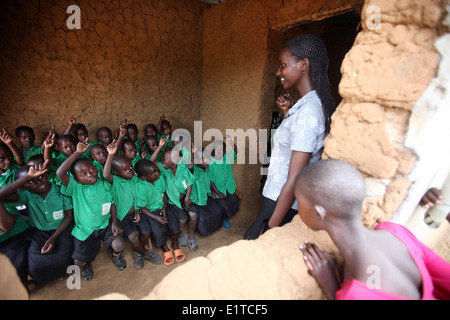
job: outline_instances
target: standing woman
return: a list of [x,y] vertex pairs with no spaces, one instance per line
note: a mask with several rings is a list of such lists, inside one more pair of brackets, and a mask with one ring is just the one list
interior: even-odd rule
[[265,230],[290,222],[297,212],[297,204],[294,194],[294,181],[299,172],[309,163],[318,161],[322,155],[324,140],[330,129],[331,115],[335,108],[335,103],[332,97],[328,77],[328,58],[325,45],[318,36],[310,34],[301,34],[291,39],[284,44],[279,54],[279,68],[276,74],[285,90],[292,88],[297,88],[300,98],[294,105],[289,95],[285,94],[278,97],[276,101],[277,105],[284,113],[284,118],[274,137],[274,142],[267,179],[263,192],[263,198],[258,218],[247,230],[244,235],[244,239],[256,239]]

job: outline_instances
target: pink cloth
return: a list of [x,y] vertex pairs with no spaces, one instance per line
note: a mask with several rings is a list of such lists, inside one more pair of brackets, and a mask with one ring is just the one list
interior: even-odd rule
[[[405,245],[419,270],[422,278],[422,300],[439,299],[450,299],[450,263],[447,262],[422,243],[407,229],[401,225],[389,222],[382,222],[374,229],[382,229],[388,231],[400,240]],[[341,287],[336,293],[336,299],[341,300],[378,300],[409,299],[380,289],[371,289],[363,282],[353,279],[344,282]]]

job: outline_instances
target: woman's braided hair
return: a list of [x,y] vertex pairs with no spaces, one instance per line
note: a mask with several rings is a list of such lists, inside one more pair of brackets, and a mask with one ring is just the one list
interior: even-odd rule
[[283,46],[288,48],[292,55],[296,57],[297,61],[306,58],[310,61],[310,75],[314,88],[322,103],[322,108],[325,120],[325,133],[328,134],[330,130],[331,120],[331,116],[335,109],[336,105],[331,93],[330,85],[328,77],[328,68],[329,62],[326,48],[324,43],[320,37],[312,34],[301,34],[287,41]]

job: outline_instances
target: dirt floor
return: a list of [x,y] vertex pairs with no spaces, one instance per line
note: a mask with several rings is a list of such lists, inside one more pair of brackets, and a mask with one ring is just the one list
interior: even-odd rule
[[[184,249],[186,259],[182,262],[167,266],[163,264],[155,265],[146,259],[144,268],[140,270],[135,269],[131,255],[132,249],[128,242],[124,252],[127,263],[126,269],[120,272],[116,269],[104,247],[93,262],[94,276],[91,281],[81,280],[81,289],[68,289],[67,284],[68,276],[56,280],[50,283],[40,286],[30,285],[30,300],[81,300],[98,298],[109,293],[123,293],[131,299],[139,299],[147,296],[161,279],[171,271],[190,260],[200,256],[205,256],[215,249],[242,239],[243,234],[248,226],[253,222],[259,208],[260,195],[255,195],[241,199],[240,208],[237,214],[230,219],[231,229],[222,228],[209,236],[196,236],[199,244],[199,251],[191,252],[188,247]],[[153,248],[156,252],[161,253],[160,248]]]

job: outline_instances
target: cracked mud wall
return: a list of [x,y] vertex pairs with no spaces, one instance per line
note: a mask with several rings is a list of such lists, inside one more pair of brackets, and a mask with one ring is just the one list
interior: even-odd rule
[[[391,1],[377,1],[367,0],[362,10],[362,31],[358,34],[353,47],[344,59],[341,70],[343,75],[339,89],[343,100],[333,115],[331,132],[325,142],[324,157],[339,158],[352,163],[365,175],[368,187],[368,197],[361,217],[366,225],[372,227],[379,222],[391,219],[407,195],[412,182],[408,176],[412,171],[418,158],[413,149],[403,146],[413,106],[436,75],[440,57],[434,46],[435,42],[443,32],[442,21],[445,11],[444,2],[439,0]],[[375,4],[380,10],[380,24],[375,28],[368,27],[373,13],[368,8]]]
[[[201,34],[202,28],[198,21],[203,6],[200,1],[182,0],[143,0],[129,1],[125,0],[105,1],[82,0],[78,2],[49,0],[34,1],[18,0],[5,0],[0,3],[0,71],[0,126],[13,132],[18,125],[28,125],[34,128],[37,136],[36,143],[40,143],[53,123],[61,134],[68,125],[68,119],[71,114],[88,127],[90,140],[97,141],[96,131],[99,127],[108,126],[115,132],[124,117],[131,123],[136,123],[141,130],[146,123],[156,123],[161,115],[165,114],[175,127],[192,128],[192,119],[198,118],[201,100]],[[71,4],[77,4],[81,11],[81,29],[69,30],[65,23],[71,15],[65,12]]]

